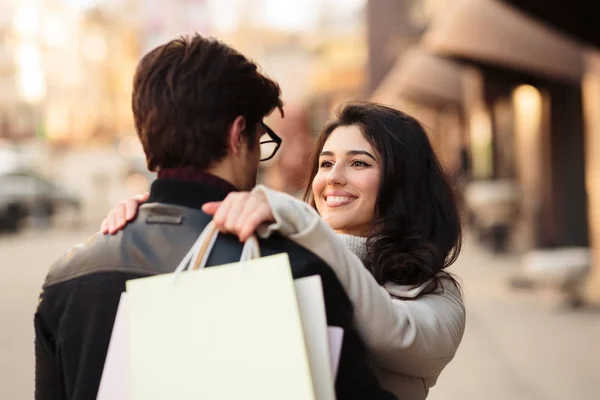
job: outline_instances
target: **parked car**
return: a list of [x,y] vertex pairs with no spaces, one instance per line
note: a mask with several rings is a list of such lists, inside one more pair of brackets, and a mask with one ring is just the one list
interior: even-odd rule
[[49,223],[52,217],[60,210],[64,208],[69,208],[79,213],[81,212],[81,200],[61,187],[53,181],[30,169],[20,168],[0,173],[0,231],[17,232],[26,218],[30,217]]

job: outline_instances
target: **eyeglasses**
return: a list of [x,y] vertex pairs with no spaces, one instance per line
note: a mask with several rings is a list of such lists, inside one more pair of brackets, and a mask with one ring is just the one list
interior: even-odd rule
[[261,155],[260,162],[269,160],[274,157],[280,146],[281,146],[282,140],[274,131],[265,124],[261,123],[264,129],[265,129],[265,133],[260,137],[260,145]]

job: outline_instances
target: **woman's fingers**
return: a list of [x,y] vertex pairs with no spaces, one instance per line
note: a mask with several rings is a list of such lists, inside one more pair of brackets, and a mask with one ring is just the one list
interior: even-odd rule
[[116,219],[116,215],[118,208],[122,205],[119,205],[113,209],[107,214],[106,218],[102,221],[101,226],[101,232],[104,234],[113,234],[114,232],[115,227],[117,224]]
[[246,205],[248,197],[248,193],[235,193],[235,195],[231,195],[231,205],[228,210],[226,220],[225,218],[224,227],[227,232],[233,233],[237,233],[236,228],[237,223]]
[[242,222],[237,232],[239,238],[241,242],[245,242],[258,228],[262,224],[266,222],[270,222],[273,220],[271,211],[269,207],[264,205],[260,205],[249,213],[241,218]]
[[125,201],[125,206],[126,212],[125,217],[127,221],[133,220],[137,214],[137,211],[140,206],[148,200],[149,196],[149,191],[141,194],[135,195]]
[[202,210],[206,213],[213,216],[214,223],[221,232],[236,234],[242,242],[248,239],[257,229],[262,223],[275,221],[274,219],[270,205],[262,193],[235,192],[237,193],[230,193],[222,202],[210,202],[203,205]]
[[132,199],[138,202],[139,203],[143,203],[147,201],[149,197],[149,192],[146,192],[144,193],[132,196]]
[[231,208],[233,202],[233,198],[235,193],[230,193],[221,203],[214,215],[213,220],[215,224],[219,230],[224,231],[225,227],[225,222],[228,216],[229,209]]
[[102,222],[101,225],[100,231],[103,235],[108,233],[108,221],[106,217]]
[[202,207],[202,211],[209,215],[210,215],[214,216],[220,207],[223,202],[219,201],[220,202],[211,202],[205,203]]
[[109,234],[113,234],[116,232],[116,228],[118,224],[118,219],[119,219],[118,215],[120,211],[124,216],[124,209],[120,208],[124,206],[120,203],[119,205],[109,212],[108,217],[107,215],[108,225],[108,232]]
[[[114,209],[110,212],[108,217],[109,223],[109,233],[114,234],[123,229],[127,223],[128,219],[126,219],[127,209],[127,202],[132,200],[127,200],[122,202]],[[134,216],[138,206],[136,202],[134,208],[135,209]]]
[[270,222],[274,220],[270,206],[264,195],[257,193],[251,193],[245,201],[243,211],[238,217],[235,227],[235,231],[241,241],[247,240],[257,229],[263,222]]
[[148,200],[149,196],[149,193],[142,193],[144,194],[135,195],[128,199],[123,201],[113,209],[109,213],[105,219],[101,222],[101,234],[108,234],[106,233],[114,234],[119,230],[123,229],[128,222],[133,220],[137,214],[137,211],[141,204]]
[[[135,217],[137,215],[137,211],[140,206],[141,202],[137,200],[135,197],[128,199],[123,202],[124,206],[125,213],[124,218],[126,222],[132,221]],[[121,229],[124,225],[120,227]]]

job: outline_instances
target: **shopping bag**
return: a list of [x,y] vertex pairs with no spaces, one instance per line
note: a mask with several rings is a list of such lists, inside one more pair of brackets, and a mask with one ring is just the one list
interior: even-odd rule
[[320,276],[316,275],[295,280],[295,285],[301,319],[308,357],[309,361],[316,399],[321,400],[335,400],[334,381],[331,364],[328,333],[324,301],[322,283]]
[[[326,317],[320,276],[311,276],[294,281],[307,349],[307,353],[313,381],[316,400],[322,400],[335,399],[334,383],[341,350],[343,331],[341,327],[327,327],[327,339],[323,333],[326,323]],[[101,380],[97,400],[127,400],[131,398],[129,384],[130,380],[128,343],[129,337],[128,332],[129,312],[127,300],[127,293],[122,293],[115,320]],[[322,357],[329,352],[329,360]]]
[[328,327],[328,338],[331,372],[334,379],[337,375],[343,340],[343,334],[344,332],[342,328],[333,326],[334,327]]
[[97,400],[126,400],[131,399],[131,396],[129,384],[130,380],[129,367],[129,334],[128,330],[129,318],[129,311],[126,293],[122,293],[117,311],[101,379],[97,396]]
[[[245,243],[240,263],[203,269],[217,234],[212,222],[200,236],[174,273],[127,281],[127,301],[129,308],[129,354],[131,393],[133,400],[176,399],[286,399],[311,400],[316,398],[299,309],[287,254],[257,258],[258,246],[255,237]],[[191,265],[200,269],[188,272]]]
[[[321,280],[319,276],[312,276],[294,281],[298,303],[303,329],[316,399],[320,400],[335,399],[333,384],[337,371],[341,349],[343,330],[338,327],[328,327],[325,335],[326,318]],[[98,394],[97,400],[124,400],[132,398],[130,393],[129,348],[128,324],[129,310],[127,300],[127,293],[122,293],[118,308]],[[329,360],[323,356],[329,353]]]
[[[315,389],[315,396],[317,400],[336,399],[333,388],[340,356],[343,334],[343,329],[339,327],[327,327],[327,343],[321,333],[326,322],[321,280],[318,275],[294,280],[305,338],[311,373]],[[127,400],[132,397],[129,389],[130,376],[129,369],[128,332],[129,312],[127,300],[127,293],[123,292],[121,297],[114,324],[98,393],[97,400]],[[329,362],[323,359],[324,353],[329,353]],[[330,373],[326,372],[329,366]]]

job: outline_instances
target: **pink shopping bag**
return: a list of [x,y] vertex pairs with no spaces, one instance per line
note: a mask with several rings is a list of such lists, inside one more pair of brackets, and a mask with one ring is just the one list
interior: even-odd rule
[[126,292],[122,293],[114,324],[98,393],[97,400],[131,400],[131,395],[129,385],[130,374],[129,373],[129,331],[128,327],[129,321],[129,312]]

